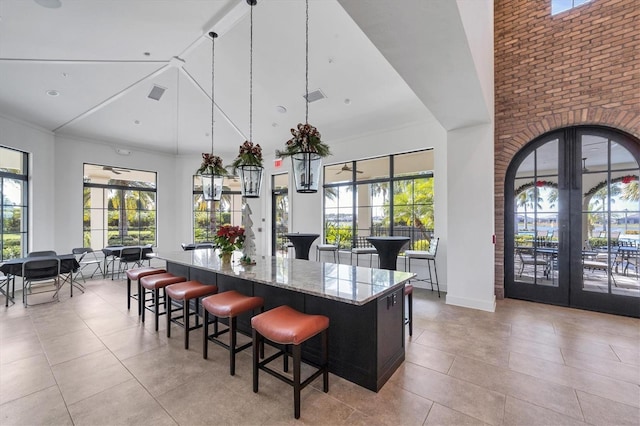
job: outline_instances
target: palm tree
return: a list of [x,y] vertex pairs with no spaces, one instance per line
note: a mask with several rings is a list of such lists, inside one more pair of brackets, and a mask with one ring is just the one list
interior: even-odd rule
[[621,198],[625,200],[632,201],[636,201],[640,200],[639,183],[637,180],[624,185]]
[[524,207],[524,217],[525,225],[524,230],[528,230],[528,209],[537,207],[541,209],[542,198],[537,195],[537,191],[535,187],[531,187],[522,191],[516,195],[516,202],[518,207]]
[[[591,195],[591,199],[589,201],[589,210],[596,212],[601,211],[601,214],[603,226],[603,232],[607,233],[607,222],[606,211],[608,208],[608,201],[614,205],[616,197],[620,195],[622,191],[619,184],[614,184],[612,185],[605,185],[601,188]],[[596,217],[599,215],[595,212]]]

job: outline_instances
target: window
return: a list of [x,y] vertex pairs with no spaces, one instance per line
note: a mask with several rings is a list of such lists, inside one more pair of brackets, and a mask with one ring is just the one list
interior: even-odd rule
[[0,253],[0,261],[24,256],[28,251],[28,207],[27,203],[28,197],[28,154],[26,153],[6,148],[0,147]]
[[289,178],[288,173],[272,175],[272,254],[273,256],[286,257],[287,253],[287,247],[288,239],[284,236],[289,230],[288,226],[289,222],[288,182]]
[[591,1],[592,0],[551,0],[551,14],[554,15],[575,8]]
[[416,152],[395,155],[325,166],[324,171],[325,182],[324,187],[324,234],[326,243],[338,244],[342,249],[354,247],[358,236],[381,236],[386,235],[407,236],[411,238],[412,249],[426,249],[434,230],[433,209],[433,150]]
[[242,222],[242,213],[243,201],[240,189],[240,182],[237,177],[225,178],[221,200],[216,202],[210,201],[205,201],[202,192],[202,178],[198,175],[193,175],[193,241],[197,243],[213,241],[212,224],[211,218],[212,206],[215,202],[215,225],[219,225],[230,224],[236,226],[240,226]]
[[102,248],[109,245],[137,245],[156,244],[156,231],[157,227],[156,212],[156,173],[115,167],[90,164],[84,164],[84,196],[83,227],[84,245],[96,249]]

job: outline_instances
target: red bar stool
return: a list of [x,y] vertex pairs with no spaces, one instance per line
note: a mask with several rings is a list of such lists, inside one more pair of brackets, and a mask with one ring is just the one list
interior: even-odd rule
[[[202,297],[217,293],[218,289],[216,285],[206,285],[194,280],[168,285],[165,289],[165,294],[167,298],[166,304],[167,324],[167,337],[170,338],[170,333],[172,318],[172,313],[171,300],[182,301],[183,316],[174,318],[173,322],[183,327],[185,331],[185,349],[188,349],[189,341],[189,331],[202,327],[199,321],[200,315],[199,302]],[[192,314],[189,307],[191,299],[195,299],[194,314],[196,318],[195,326],[190,327],[190,315]],[[181,318],[183,323],[178,322]]]
[[[234,290],[212,295],[207,297],[202,300],[202,305],[204,309],[203,358],[207,360],[208,354],[208,342],[211,341],[229,350],[230,354],[230,375],[235,375],[235,354],[251,346],[252,342],[236,347],[237,337],[237,316],[248,311],[254,311],[260,307],[263,312],[263,305],[264,299],[261,297],[253,297],[244,295]],[[218,330],[218,318],[228,318],[228,328],[221,331]],[[214,333],[209,336],[209,314],[214,315]],[[216,338],[227,332],[229,333],[229,344],[227,345]]]
[[[176,276],[170,273],[160,273],[162,274],[147,275],[139,279],[140,290],[139,294],[142,301],[142,322],[145,323],[145,314],[146,310],[154,312],[155,322],[155,331],[158,331],[159,315],[166,314],[169,305],[167,303],[166,292],[164,292],[164,299],[163,304],[165,308],[163,312],[160,312],[160,305],[159,296],[160,290],[169,285],[186,281],[186,278],[181,276]],[[152,291],[152,306],[147,306],[146,301],[146,291],[148,289]]]
[[[257,315],[252,318],[253,338],[253,392],[258,393],[258,377],[260,368],[273,376],[293,386],[294,392],[294,415],[297,420],[300,416],[300,391],[320,375],[323,375],[323,389],[325,393],[329,391],[328,370],[328,336],[329,318],[322,315],[311,315],[299,312],[288,306],[280,306],[269,311]],[[322,345],[322,365],[316,365],[306,361],[304,362],[318,369],[301,383],[301,343],[319,334],[321,335]],[[281,355],[284,355],[284,371],[288,372],[288,345],[290,345],[293,359],[293,381],[279,372],[266,365]],[[264,339],[285,346],[282,350],[260,362],[259,358],[259,347],[264,343]]]
[[[142,313],[142,307],[144,304],[143,300],[140,300],[139,296],[141,291],[140,286],[139,279],[146,276],[155,274],[166,273],[166,270],[161,268],[147,267],[140,268],[132,269],[126,271],[127,279],[127,307],[130,311],[131,299],[138,300],[138,315],[140,316]],[[138,281],[138,293],[134,295],[131,294],[131,281]]]
[[412,336],[412,318],[413,304],[412,300],[413,292],[413,286],[410,284],[406,284],[404,290],[404,294],[407,298],[408,304],[408,318],[405,319],[405,324],[409,324],[409,335]]

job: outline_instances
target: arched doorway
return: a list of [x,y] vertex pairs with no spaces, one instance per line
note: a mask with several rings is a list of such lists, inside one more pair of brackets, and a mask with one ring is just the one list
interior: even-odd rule
[[578,126],[552,131],[532,141],[515,156],[507,171],[505,183],[505,295],[509,297],[639,317],[640,311],[640,199],[638,188],[638,177],[640,173],[640,140],[614,129],[597,126]]

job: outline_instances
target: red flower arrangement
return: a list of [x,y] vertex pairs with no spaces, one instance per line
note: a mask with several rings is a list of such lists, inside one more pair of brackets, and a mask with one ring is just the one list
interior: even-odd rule
[[622,183],[627,184],[628,184],[636,180],[637,178],[637,177],[630,175],[628,176],[624,176],[622,179]]
[[224,225],[219,227],[214,238],[216,245],[220,250],[220,255],[227,253],[231,253],[235,250],[242,249],[245,237],[245,232],[244,228],[238,226]]

